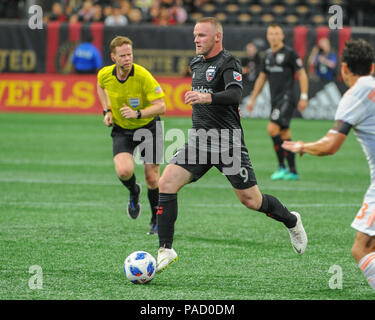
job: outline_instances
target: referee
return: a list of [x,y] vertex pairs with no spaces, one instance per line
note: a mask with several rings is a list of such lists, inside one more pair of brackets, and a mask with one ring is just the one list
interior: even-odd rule
[[[299,176],[296,169],[294,153],[284,150],[282,147],[283,142],[291,139],[291,132],[289,127],[291,119],[296,108],[301,112],[307,107],[308,93],[308,78],[306,72],[298,55],[293,49],[283,44],[284,34],[280,25],[276,24],[271,24],[267,29],[267,37],[270,47],[266,52],[260,73],[255,83],[253,92],[250,101],[246,107],[248,111],[252,112],[257,97],[261,92],[266,81],[269,81],[271,96],[271,107],[270,122],[268,123],[267,130],[272,140],[274,148],[278,161],[278,170],[272,174],[271,180],[298,180]],[[297,107],[295,102],[294,89],[294,76],[296,72],[298,76],[301,94]],[[284,162],[285,157],[289,166],[289,170],[286,169]]]
[[141,158],[144,162],[145,179],[148,190],[148,196],[152,213],[149,234],[157,233],[156,213],[159,195],[158,182],[160,175],[160,165],[163,153],[163,137],[159,115],[165,112],[166,106],[163,98],[164,94],[159,84],[150,73],[142,66],[133,63],[133,43],[128,37],[117,36],[110,43],[110,55],[114,64],[101,69],[98,74],[97,92],[103,108],[104,120],[105,125],[113,127],[112,131],[114,164],[118,176],[123,185],[129,190],[130,194],[127,211],[130,218],[135,219],[141,214],[141,208],[139,201],[142,186],[137,182],[134,173],[134,153],[137,146],[141,152]]
[[[307,243],[307,237],[303,227],[301,218],[298,213],[289,211],[277,198],[260,192],[244,140],[238,107],[242,94],[242,78],[240,61],[224,48],[222,43],[223,35],[222,24],[215,18],[208,17],[198,20],[194,28],[194,40],[197,56],[191,61],[190,66],[192,73],[192,90],[185,93],[185,103],[191,104],[193,109],[192,118],[193,128],[190,132],[188,141],[174,156],[164,170],[159,182],[160,191],[157,215],[159,246],[156,271],[159,272],[178,259],[177,253],[172,247],[174,236],[174,228],[177,217],[177,193],[184,185],[198,180],[214,166],[226,176],[239,200],[248,208],[264,213],[271,218],[283,223],[289,232],[293,248],[299,254],[304,253]],[[227,153],[237,154],[230,163],[226,157]],[[201,138],[209,134],[211,138],[209,142]],[[237,168],[229,173],[229,166]]]

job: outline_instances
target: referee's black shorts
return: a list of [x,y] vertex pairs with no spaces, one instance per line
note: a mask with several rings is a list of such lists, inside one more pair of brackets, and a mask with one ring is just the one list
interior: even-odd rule
[[296,109],[296,104],[290,99],[285,99],[273,105],[272,105],[270,117],[270,121],[279,125],[281,129],[288,129],[295,109]]
[[151,122],[141,128],[133,129],[126,129],[114,124],[111,134],[113,142],[113,156],[115,156],[119,153],[129,153],[135,156],[136,148],[139,147],[140,153],[140,160],[144,161],[144,163],[161,164],[163,160],[164,145],[162,124],[159,117],[155,117]]
[[[246,146],[242,144],[238,161],[241,161],[238,166],[233,164],[233,162],[228,164],[227,161],[223,161],[221,154],[211,152],[206,155],[203,160],[199,153],[200,151],[196,147],[189,146],[187,142],[184,146],[177,151],[169,163],[180,166],[190,172],[192,176],[191,182],[194,182],[198,180],[214,166],[226,177],[235,189],[246,189],[257,184],[255,175],[248,153]],[[239,168],[229,174],[225,172],[231,171],[234,167],[238,167]],[[236,157],[233,157],[233,161],[235,161]]]

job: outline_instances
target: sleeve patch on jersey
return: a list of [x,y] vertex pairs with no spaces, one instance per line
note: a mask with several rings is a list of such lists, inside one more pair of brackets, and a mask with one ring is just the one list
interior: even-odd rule
[[162,90],[160,86],[159,86],[155,88],[155,92],[159,94],[162,93]]
[[239,73],[235,71],[233,71],[233,76],[236,81],[242,81],[242,75]]

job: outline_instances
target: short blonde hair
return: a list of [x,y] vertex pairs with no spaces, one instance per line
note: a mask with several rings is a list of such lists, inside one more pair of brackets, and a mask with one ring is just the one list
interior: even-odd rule
[[201,23],[209,23],[214,26],[215,29],[222,34],[223,34],[223,28],[221,23],[217,18],[213,17],[204,17],[198,20],[197,20],[196,24]]
[[115,53],[116,47],[119,47],[125,44],[132,46],[133,46],[133,42],[127,37],[121,36],[117,36],[111,41],[110,45],[110,49],[111,53]]

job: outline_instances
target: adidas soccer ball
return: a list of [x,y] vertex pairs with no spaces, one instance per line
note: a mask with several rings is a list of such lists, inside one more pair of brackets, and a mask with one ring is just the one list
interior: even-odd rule
[[155,258],[150,254],[144,251],[136,251],[132,253],[125,259],[123,269],[126,276],[130,281],[136,284],[144,284],[149,282],[155,277],[156,262]]

